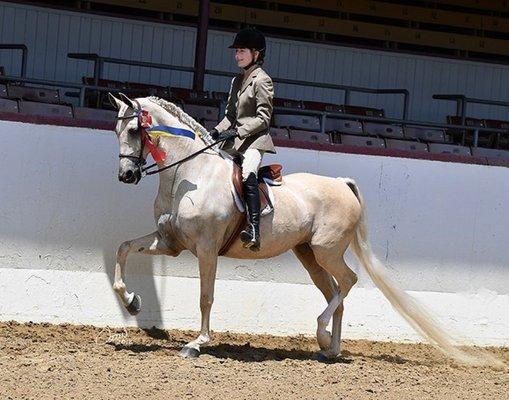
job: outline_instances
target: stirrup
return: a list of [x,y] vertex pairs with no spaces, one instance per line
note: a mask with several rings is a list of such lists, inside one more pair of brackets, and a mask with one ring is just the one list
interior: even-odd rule
[[259,233],[257,238],[256,236],[256,231],[254,225],[250,222],[247,227],[240,233],[240,238],[243,243],[243,248],[248,248],[253,251],[259,251],[260,249],[260,242],[259,235]]

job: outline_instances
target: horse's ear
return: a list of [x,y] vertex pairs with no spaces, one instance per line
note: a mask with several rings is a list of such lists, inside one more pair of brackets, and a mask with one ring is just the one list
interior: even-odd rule
[[128,97],[124,94],[120,92],[119,93],[120,99],[131,108],[134,109],[135,109],[135,107],[133,101]]
[[111,105],[117,109],[117,110],[120,109],[121,103],[122,105],[122,101],[116,97],[110,92],[108,92],[109,102],[110,100]]

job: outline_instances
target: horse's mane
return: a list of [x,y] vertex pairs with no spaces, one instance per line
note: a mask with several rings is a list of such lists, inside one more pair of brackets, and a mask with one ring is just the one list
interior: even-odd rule
[[188,126],[196,133],[199,135],[206,144],[214,143],[208,132],[203,126],[181,108],[175,104],[171,102],[164,99],[153,96],[148,97],[148,99],[153,102],[162,107],[166,111],[178,119],[179,121]]

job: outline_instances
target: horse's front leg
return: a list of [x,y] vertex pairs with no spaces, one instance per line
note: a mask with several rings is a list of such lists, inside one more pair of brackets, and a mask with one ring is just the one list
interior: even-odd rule
[[116,257],[115,278],[113,288],[130,314],[135,315],[139,313],[141,309],[141,298],[133,292],[128,292],[124,280],[124,276],[125,264],[129,253],[134,252],[152,255],[176,255],[176,251],[169,246],[157,231],[148,235],[122,243],[118,248]]
[[180,353],[183,357],[190,358],[198,357],[200,353],[200,346],[206,345],[210,340],[210,313],[214,298],[214,290],[217,266],[217,250],[211,250],[201,251],[197,250],[197,254],[199,262],[200,279],[201,295],[200,293],[201,325],[201,329],[200,334],[197,339],[185,345]]

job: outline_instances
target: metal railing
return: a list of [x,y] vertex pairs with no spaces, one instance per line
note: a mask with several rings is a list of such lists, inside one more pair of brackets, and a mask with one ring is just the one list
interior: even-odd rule
[[[462,126],[454,125],[457,129],[461,129],[462,133],[462,142],[464,143],[467,130],[473,130],[473,139],[474,147],[477,147],[479,136],[479,132],[486,131],[497,133],[497,130],[493,128],[488,128],[486,129],[482,127],[470,126],[466,129],[463,129],[463,126],[466,126],[466,122],[467,104],[480,104],[496,106],[509,107],[509,102],[474,98],[466,97],[465,95],[455,94],[433,94],[433,99],[452,101],[456,101],[456,116],[460,117]],[[499,141],[499,137],[497,137],[497,142]]]
[[[344,85],[296,80],[280,78],[275,78],[271,79],[276,83],[337,90],[344,91],[344,105],[350,105],[350,101],[351,93],[388,94],[403,95],[403,102],[402,119],[407,118],[409,105],[409,91],[405,89],[377,89]],[[192,67],[178,66],[166,64],[138,61],[107,57],[103,57],[92,53],[69,53],[68,58],[90,61],[94,61],[94,85],[98,85],[100,79],[101,79],[105,63],[170,70],[180,71],[194,73],[195,69]],[[237,75],[236,73],[224,71],[212,70],[207,69],[204,73],[208,75],[230,77]]]
[[509,107],[509,102],[503,101],[490,100],[473,98],[467,97],[465,95],[453,94],[434,94],[432,99],[455,101],[457,110],[455,115],[461,117],[462,125],[465,125],[466,113],[468,104],[479,104],[499,106],[505,107]]
[[25,78],[26,76],[27,59],[28,49],[26,45],[22,44],[0,44],[0,50],[21,50],[22,52],[21,69],[20,73],[20,77]]

